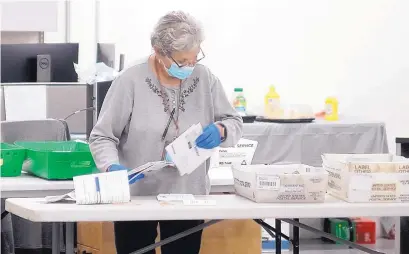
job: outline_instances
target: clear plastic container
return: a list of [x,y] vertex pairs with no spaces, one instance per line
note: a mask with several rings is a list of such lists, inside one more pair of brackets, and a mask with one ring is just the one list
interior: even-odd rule
[[234,91],[233,102],[233,106],[236,110],[241,116],[246,116],[247,104],[247,102],[243,92],[243,88],[235,88]]
[[311,106],[303,104],[290,104],[292,105],[282,106],[283,113],[282,118],[285,119],[307,119],[314,118],[314,114]]

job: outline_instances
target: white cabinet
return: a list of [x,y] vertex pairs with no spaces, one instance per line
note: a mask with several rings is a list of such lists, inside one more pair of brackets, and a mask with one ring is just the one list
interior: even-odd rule
[[1,19],[0,23],[1,31],[33,31],[52,32],[56,32],[58,27],[58,10],[59,4],[57,0],[39,1],[28,0],[24,1],[0,1],[0,15]]

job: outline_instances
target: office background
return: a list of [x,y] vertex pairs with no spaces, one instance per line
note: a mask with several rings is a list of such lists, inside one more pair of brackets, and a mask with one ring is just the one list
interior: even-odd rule
[[[98,43],[115,43],[115,68],[119,66],[119,54],[125,54],[127,65],[151,52],[149,37],[153,27],[158,18],[170,10],[182,9],[190,12],[203,22],[207,39],[203,46],[206,57],[205,62],[222,81],[228,94],[232,93],[234,87],[243,87],[251,110],[258,111],[270,84],[275,84],[283,101],[289,103],[304,103],[312,105],[315,110],[322,109],[326,96],[333,95],[339,98],[341,113],[350,116],[386,122],[390,150],[394,153],[394,136],[409,136],[407,112],[409,88],[409,28],[409,0],[345,0],[341,1],[309,0],[276,1],[254,0],[219,1],[217,6],[206,5],[194,0],[177,0],[173,1],[157,0],[142,3],[132,0],[92,0],[52,1],[14,1],[0,3],[1,21],[1,43],[79,43],[79,66],[89,67],[97,61]],[[49,117],[62,117],[78,109],[85,108],[85,89],[81,87],[15,87],[6,90],[7,116],[9,120],[35,119]],[[85,132],[85,114],[78,114],[68,121],[72,132]],[[44,19],[33,20],[33,12]],[[57,111],[56,104],[62,109]]]
[[[409,20],[409,2],[404,0],[360,0],[330,1],[318,0],[268,1],[258,0],[220,1],[216,6],[199,4],[195,1],[182,0],[172,1],[155,0],[143,4],[133,1],[90,0],[86,1],[73,0],[69,2],[59,1],[22,1],[2,3],[2,43],[42,41],[37,32],[39,22],[29,22],[26,15],[18,15],[22,21],[12,24],[6,20],[11,17],[16,18],[12,11],[23,10],[17,5],[33,4],[30,10],[45,13],[43,41],[47,43],[56,42],[79,42],[79,63],[83,66],[89,66],[96,62],[97,42],[116,43],[116,54],[125,53],[127,64],[150,53],[149,35],[156,20],[168,10],[182,9],[190,12],[202,21],[206,30],[207,39],[203,47],[207,57],[205,62],[222,81],[229,95],[235,87],[243,87],[249,102],[249,108],[258,111],[269,84],[275,84],[284,102],[291,103],[308,103],[317,110],[323,107],[325,97],[332,94],[340,100],[341,113],[368,119],[385,120],[387,127],[390,148],[394,149],[394,136],[409,136],[408,121],[403,110],[409,106],[407,95],[409,91],[409,31],[407,27]],[[15,119],[44,117],[48,114],[47,105],[60,96],[42,88],[31,88],[30,98],[19,98],[19,92],[12,93],[8,107],[10,117]],[[18,109],[19,99],[38,101],[30,104],[30,111]]]

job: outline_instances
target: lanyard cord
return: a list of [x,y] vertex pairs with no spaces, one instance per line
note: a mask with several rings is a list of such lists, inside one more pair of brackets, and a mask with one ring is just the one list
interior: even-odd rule
[[[180,135],[179,134],[179,127],[178,122],[179,118],[179,106],[181,95],[181,86],[182,82],[180,79],[179,91],[177,101],[177,106],[178,108],[172,108],[172,110],[170,110],[170,106],[168,102],[165,99],[165,93],[167,97],[168,96],[163,86],[163,82],[162,82],[159,74],[158,61],[155,55],[154,62],[154,66],[157,77],[158,80],[160,84],[159,84],[162,95],[161,97],[163,102],[163,105],[166,105],[169,110],[167,112],[172,120],[176,128],[176,136]],[[173,110],[178,111],[177,113],[175,112],[177,115],[175,120],[174,114],[171,113]]]

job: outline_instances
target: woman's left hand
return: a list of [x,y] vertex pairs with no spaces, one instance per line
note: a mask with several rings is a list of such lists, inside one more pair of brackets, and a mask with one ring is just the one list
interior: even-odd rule
[[210,124],[212,125],[209,125],[204,129],[202,134],[196,139],[196,144],[199,148],[208,149],[212,149],[219,146],[221,143],[222,137],[221,135],[222,127],[215,124]]

